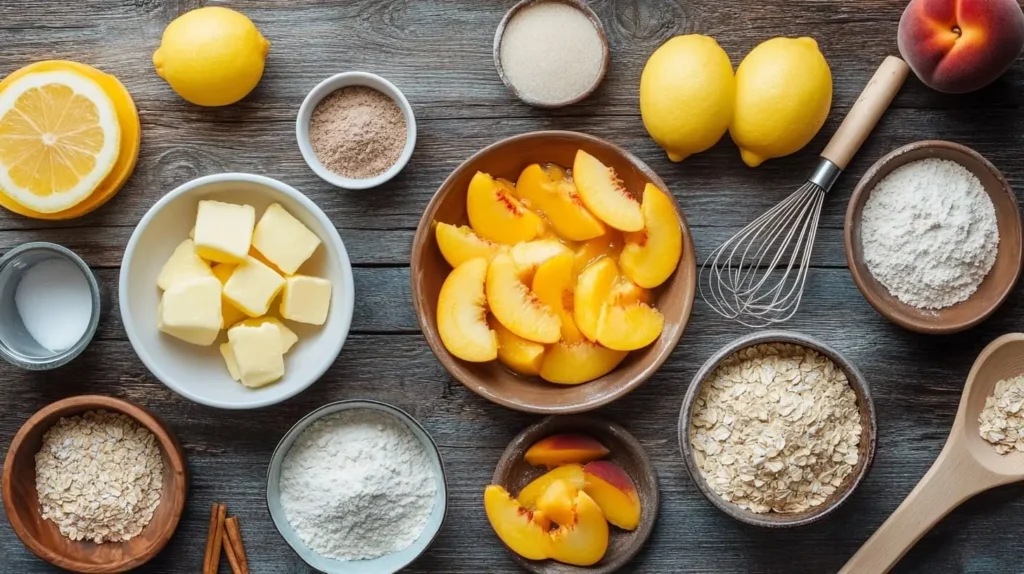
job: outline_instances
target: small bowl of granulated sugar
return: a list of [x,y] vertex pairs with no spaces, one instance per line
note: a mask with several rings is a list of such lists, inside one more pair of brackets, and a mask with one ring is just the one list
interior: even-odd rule
[[404,411],[383,403],[366,400],[346,400],[325,405],[300,420],[285,435],[274,452],[268,472],[267,501],[272,519],[282,537],[309,566],[328,574],[391,574],[407,566],[429,547],[442,526],[446,514],[447,488],[442,461],[435,443],[423,427]]
[[879,160],[862,178],[851,197],[845,224],[846,258],[855,283],[871,305],[890,321],[911,330],[928,334],[954,333],[977,325],[995,311],[1013,289],[1021,273],[1022,231],[1017,199],[1003,175],[979,153],[964,146],[946,141],[923,141],[903,146]]
[[412,155],[416,142],[416,124],[412,108],[405,96],[395,85],[380,76],[363,72],[348,72],[335,75],[320,82],[306,97],[300,108],[296,122],[297,141],[304,160],[317,175],[329,183],[345,189],[368,189],[389,181],[405,167]]

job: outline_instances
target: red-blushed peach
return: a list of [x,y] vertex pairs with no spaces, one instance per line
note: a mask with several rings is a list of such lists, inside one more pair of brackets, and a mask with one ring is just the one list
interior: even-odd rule
[[620,466],[608,461],[595,461],[584,466],[585,482],[584,491],[590,495],[599,506],[608,522],[620,528],[627,530],[635,530],[639,524],[641,513],[641,506],[635,485],[627,473]]
[[531,465],[552,468],[565,464],[574,463],[584,463],[603,458],[611,452],[601,442],[588,435],[573,433],[566,433],[548,436],[531,446],[524,455],[524,459]]
[[566,480],[573,484],[579,489],[583,488],[585,481],[583,467],[579,464],[573,463],[560,466],[551,470],[527,484],[520,492],[517,499],[524,508],[535,509],[539,499],[553,482],[560,480]]
[[1024,13],[1016,0],[911,0],[900,20],[898,31],[898,43],[899,51],[915,73],[926,85],[938,91],[950,93],[965,93],[979,89],[993,82],[1009,68],[1024,47]]
[[525,558],[533,560],[541,560],[553,557],[552,539],[549,534],[550,522],[541,511],[531,511],[524,508],[502,487],[497,485],[490,485],[485,488],[484,499],[485,512],[492,527],[501,540],[515,553]]

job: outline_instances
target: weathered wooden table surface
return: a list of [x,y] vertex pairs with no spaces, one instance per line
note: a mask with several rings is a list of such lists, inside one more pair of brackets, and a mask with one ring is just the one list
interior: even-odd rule
[[[203,2],[196,0],[1,0],[0,5],[0,77],[37,59],[68,58],[92,64],[121,78],[136,100],[143,123],[143,151],[134,175],[120,195],[98,212],[71,222],[48,224],[0,213],[0,252],[32,239],[59,242],[79,252],[113,291],[124,247],[136,222],[161,195],[196,176],[231,171],[263,174],[292,184],[313,198],[337,225],[353,260],[358,301],[351,336],[333,369],[312,388],[284,404],[256,412],[226,412],[199,406],[171,392],[151,376],[131,350],[115,308],[84,355],[65,370],[31,375],[0,364],[0,440],[5,446],[27,416],[52,401],[75,394],[102,393],[138,401],[162,415],[176,431],[189,456],[192,480],[188,509],[173,541],[143,572],[179,573],[199,571],[211,501],[224,501],[240,517],[255,573],[309,572],[276,533],[264,504],[265,469],[278,438],[301,416],[326,402],[354,397],[384,400],[414,413],[442,447],[451,489],[448,520],[431,550],[409,570],[419,572],[512,572],[518,569],[487,525],[480,495],[508,439],[536,418],[487,403],[452,380],[433,356],[418,329],[410,301],[408,261],[412,233],[432,192],[458,163],[483,146],[506,136],[546,128],[577,130],[604,137],[635,152],[661,175],[686,211],[700,256],[801,183],[822,146],[884,55],[892,53],[903,0],[603,0],[592,3],[606,26],[612,48],[612,65],[601,89],[584,103],[556,112],[532,110],[509,97],[494,71],[491,50],[494,29],[511,0],[290,0],[228,1],[253,19],[273,45],[264,78],[247,100],[225,109],[202,109],[182,102],[154,72],[150,58],[168,21]],[[597,413],[623,424],[647,447],[659,474],[663,500],[656,532],[628,572],[835,572],[902,500],[938,454],[954,416],[963,381],[975,356],[987,342],[1024,322],[1022,287],[982,326],[952,337],[925,337],[902,331],[874,312],[857,291],[845,266],[840,226],[854,183],[872,162],[896,146],[928,137],[958,141],[980,150],[1018,186],[1024,177],[1018,156],[1024,125],[1018,94],[1024,86],[1024,70],[1018,64],[1002,81],[979,93],[956,97],[934,93],[912,78],[826,203],[805,304],[789,327],[820,337],[848,355],[867,375],[876,401],[880,436],[874,469],[849,503],[826,522],[797,530],[773,532],[745,527],[724,516],[702,498],[684,470],[676,439],[677,412],[692,375],[712,352],[747,329],[720,318],[698,300],[685,336],[667,364],[640,389]],[[638,81],[646,57],[666,38],[691,31],[714,35],[736,64],[754,45],[774,35],[814,35],[833,68],[835,91],[832,115],[818,139],[798,155],[748,170],[727,138],[708,152],[673,165],[646,135],[637,111]],[[404,173],[376,191],[340,191],[319,180],[305,165],[295,144],[294,119],[305,93],[326,75],[349,70],[373,71],[394,81],[412,102],[419,124],[419,146]],[[925,538],[898,567],[903,572],[1019,572],[1024,551],[1024,488],[1007,487],[978,497],[957,510]],[[0,572],[48,572],[53,570],[25,550],[4,520],[0,529]]]

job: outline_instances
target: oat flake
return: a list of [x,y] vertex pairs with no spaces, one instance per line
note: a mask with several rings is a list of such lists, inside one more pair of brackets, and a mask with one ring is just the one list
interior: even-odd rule
[[986,399],[984,408],[979,416],[979,431],[982,437],[991,444],[999,454],[1006,454],[1013,451],[1024,452],[1024,412],[1020,412],[1024,404],[1024,375],[997,382],[992,396]]

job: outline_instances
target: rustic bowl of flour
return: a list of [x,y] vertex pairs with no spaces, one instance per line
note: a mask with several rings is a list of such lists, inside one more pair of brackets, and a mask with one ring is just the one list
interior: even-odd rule
[[444,523],[447,504],[447,486],[442,460],[436,445],[424,428],[404,411],[381,402],[366,400],[348,400],[327,404],[301,419],[287,432],[275,450],[268,470],[267,501],[273,522],[284,539],[309,566],[328,574],[390,574],[407,566],[428,548]]
[[899,148],[878,161],[860,180],[851,198],[845,220],[845,247],[847,260],[854,282],[867,300],[880,314],[904,328],[927,334],[946,334],[968,329],[990,316],[1012,291],[1020,275],[1022,242],[1021,220],[1016,197],[1002,174],[980,154],[960,144],[942,141],[921,141]]

